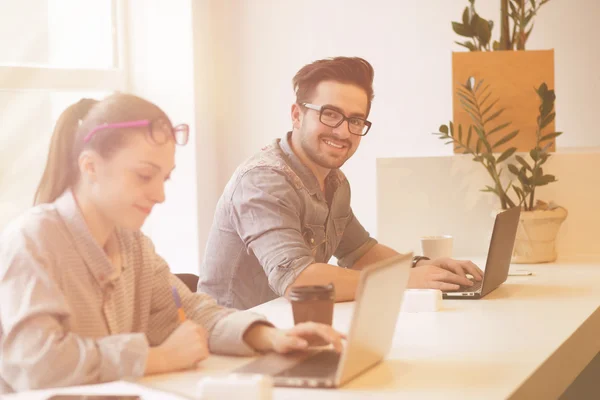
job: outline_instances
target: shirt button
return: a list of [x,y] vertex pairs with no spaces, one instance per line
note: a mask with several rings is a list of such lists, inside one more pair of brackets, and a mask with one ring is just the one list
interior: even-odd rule
[[311,244],[314,244],[315,242],[314,238],[311,238],[310,240]]

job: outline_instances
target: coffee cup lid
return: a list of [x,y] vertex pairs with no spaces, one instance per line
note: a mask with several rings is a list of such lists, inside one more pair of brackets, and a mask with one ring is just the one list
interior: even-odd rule
[[319,285],[297,286],[291,288],[289,294],[290,300],[298,301],[313,300],[325,300],[334,299],[335,293],[333,282],[328,285]]

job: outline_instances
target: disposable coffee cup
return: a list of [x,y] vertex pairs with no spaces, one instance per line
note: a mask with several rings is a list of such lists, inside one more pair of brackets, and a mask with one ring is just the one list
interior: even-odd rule
[[330,325],[332,324],[335,299],[335,292],[333,283],[328,285],[302,286],[296,286],[291,289],[288,296],[291,303],[294,319],[294,323],[297,324],[310,321]]
[[431,259],[432,260],[445,257],[452,258],[453,237],[449,235],[442,235],[440,236],[425,236],[421,237],[421,241],[422,255]]

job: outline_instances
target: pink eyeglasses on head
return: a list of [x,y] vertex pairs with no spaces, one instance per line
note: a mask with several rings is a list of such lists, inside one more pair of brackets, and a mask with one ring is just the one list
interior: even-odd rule
[[88,143],[96,133],[102,130],[111,129],[138,128],[147,127],[149,136],[155,143],[160,144],[166,143],[169,139],[169,135],[165,135],[165,132],[171,132],[171,135],[177,145],[186,145],[189,138],[189,126],[186,124],[182,124],[172,127],[167,121],[160,119],[152,121],[148,120],[129,121],[114,123],[108,123],[100,125],[94,128],[84,137],[83,142]]

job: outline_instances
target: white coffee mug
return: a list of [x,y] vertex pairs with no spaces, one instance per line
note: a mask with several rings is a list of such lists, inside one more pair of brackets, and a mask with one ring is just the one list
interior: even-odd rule
[[421,243],[422,255],[431,259],[432,260],[439,258],[446,257],[452,257],[453,237],[449,235],[443,235],[439,236],[427,236],[421,237]]

